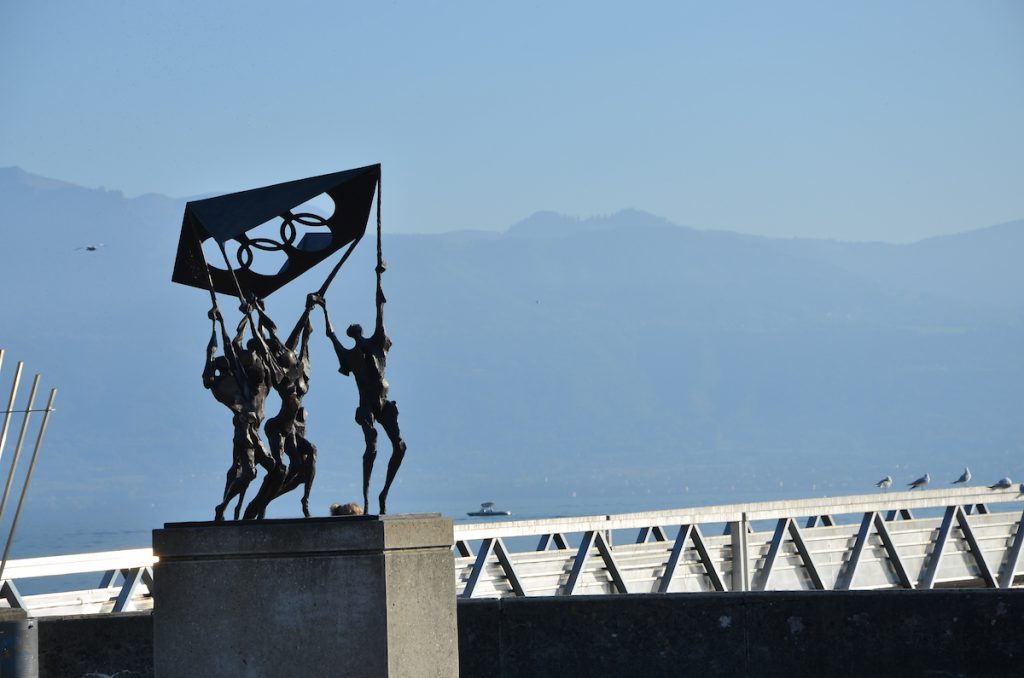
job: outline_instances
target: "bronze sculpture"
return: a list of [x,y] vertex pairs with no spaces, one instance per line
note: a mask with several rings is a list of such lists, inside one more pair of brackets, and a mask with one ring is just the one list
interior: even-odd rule
[[[306,437],[307,411],[302,401],[308,390],[310,374],[309,339],[313,329],[309,317],[315,305],[323,306],[328,334],[339,358],[339,371],[355,378],[361,400],[355,416],[364,434],[363,477],[364,510],[368,510],[369,481],[376,455],[377,423],[385,430],[393,448],[379,502],[381,515],[386,511],[386,498],[407,450],[399,430],[397,404],[387,398],[389,386],[383,374],[391,341],[384,330],[381,276],[385,270],[381,249],[380,165],[371,166],[190,202],[186,205],[172,281],[208,290],[213,304],[208,317],[214,322],[203,375],[204,387],[233,412],[232,464],[228,472],[222,501],[215,509],[215,520],[223,520],[226,507],[237,497],[234,518],[238,519],[248,486],[255,477],[257,464],[267,471],[256,497],[245,508],[244,519],[263,519],[269,502],[301,485],[305,488],[301,503],[304,516],[309,516],[309,495],[316,471],[317,448]],[[331,325],[323,295],[364,234],[376,193],[377,242],[377,320],[374,334],[364,338],[361,326],[351,325],[346,333],[356,344],[348,349],[339,340]],[[306,308],[287,339],[282,342],[261,300],[344,247],[344,252],[317,292],[307,296]],[[217,305],[216,292],[239,297],[243,316],[231,341]],[[266,399],[271,387],[281,396],[280,411],[265,423],[269,451],[259,437]],[[284,260],[276,274],[261,273],[253,268],[254,258],[257,252],[277,252]],[[292,212],[317,196],[328,196],[335,205],[328,218],[306,211]],[[251,236],[249,232],[279,218],[279,239]],[[206,259],[202,243],[214,240],[225,267],[213,267]],[[216,356],[218,324],[223,338],[224,355]],[[252,330],[252,338],[242,346],[247,327]]]
[[[245,348],[242,344],[248,322],[245,316],[239,324],[235,338],[231,341],[223,329],[223,319],[215,306],[208,315],[212,322],[212,333],[207,348],[202,384],[223,404],[233,412],[233,433],[232,465],[228,469],[222,501],[215,509],[215,521],[224,520],[224,511],[234,497],[239,497],[233,518],[238,519],[247,488],[256,475],[256,464],[262,465],[269,473],[274,472],[275,464],[259,437],[259,426],[263,418],[265,401],[269,388],[269,374],[259,343],[253,338]],[[217,326],[220,321],[225,346],[224,355],[217,356]]]
[[359,405],[355,414],[355,421],[362,428],[366,446],[363,458],[363,482],[364,514],[369,512],[369,482],[377,452],[377,432],[374,424],[379,422],[392,444],[392,454],[389,460],[384,486],[378,498],[381,515],[385,514],[387,495],[408,448],[401,436],[398,420],[398,409],[395,401],[387,399],[389,386],[384,374],[387,354],[393,344],[384,327],[383,308],[386,301],[382,288],[382,275],[386,268],[378,252],[376,303],[376,323],[374,333],[369,337],[365,337],[361,326],[357,324],[350,325],[345,333],[355,342],[353,348],[346,348],[338,338],[331,323],[323,295],[312,295],[312,300],[323,307],[327,334],[331,340],[339,361],[339,373],[354,376],[359,394]]
[[264,428],[273,459],[283,461],[286,456],[289,462],[276,473],[267,475],[256,498],[245,508],[244,519],[264,518],[268,503],[302,484],[305,488],[301,503],[304,517],[309,517],[309,495],[315,475],[316,449],[305,437],[306,411],[301,402],[308,391],[310,374],[309,347],[308,343],[312,328],[309,318],[313,305],[309,304],[284,343],[276,335],[276,326],[266,313],[261,301],[253,305],[259,316],[259,332],[267,332],[266,342],[276,369],[272,373],[271,385],[281,398],[281,407],[277,415],[268,419]]

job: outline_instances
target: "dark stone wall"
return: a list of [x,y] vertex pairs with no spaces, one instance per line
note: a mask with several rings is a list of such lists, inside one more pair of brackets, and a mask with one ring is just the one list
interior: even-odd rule
[[139,612],[96,615],[39,618],[39,678],[77,678],[91,674],[124,678],[151,678],[153,674],[153,626],[151,612]]
[[[816,677],[1024,676],[1024,589],[1006,591],[978,590],[676,594],[458,601],[460,675],[464,678],[690,676]],[[153,675],[152,618],[149,613],[39,619],[40,677],[78,677],[93,673],[129,678]]]
[[709,676],[806,677],[1024,676],[1024,591],[949,591],[823,592],[687,594],[461,601],[459,607],[461,677],[468,678],[623,676]]

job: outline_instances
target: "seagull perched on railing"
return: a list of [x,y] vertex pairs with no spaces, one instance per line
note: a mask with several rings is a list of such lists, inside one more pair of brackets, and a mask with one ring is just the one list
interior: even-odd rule
[[964,471],[959,478],[950,484],[960,484],[970,482],[972,475],[968,467],[965,467]]
[[879,481],[875,485],[879,488],[885,490],[891,487],[893,481],[891,477],[887,475],[886,477]]
[[930,482],[930,476],[927,472],[925,475],[919,478],[908,484],[911,490],[922,487]]
[[991,489],[1008,489],[1013,486],[1012,480],[1008,477],[1004,477],[994,484],[988,487]]

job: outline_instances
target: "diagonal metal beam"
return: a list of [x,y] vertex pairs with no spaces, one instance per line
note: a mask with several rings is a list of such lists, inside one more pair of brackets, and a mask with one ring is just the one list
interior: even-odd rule
[[565,550],[569,548],[564,535],[557,533],[553,533],[551,534],[543,534],[540,539],[536,548],[537,551],[547,551],[550,544],[554,543],[557,550]]
[[464,588],[462,595],[463,598],[472,598],[476,587],[484,570],[486,562],[494,547],[495,540],[491,538],[483,540],[469,578]]
[[1001,573],[999,583],[1000,588],[1010,588],[1013,583],[1016,570],[1021,556],[1022,548],[1024,548],[1024,511],[1017,520],[1016,531],[1008,549],[1008,557]]
[[907,573],[893,539],[880,515],[876,513],[874,520],[875,527],[882,542],[883,547],[887,554],[890,563],[893,567],[900,582],[903,587],[909,589],[914,589],[915,585]]
[[835,526],[833,516],[826,514],[823,515],[813,515],[808,517],[805,523],[805,528],[812,528],[818,526],[819,522],[823,526]]
[[791,518],[783,518],[778,521],[776,529],[769,546],[769,550],[766,556],[764,565],[760,573],[757,584],[752,589],[762,591],[767,590],[767,586],[775,563],[790,522]]
[[690,525],[681,525],[672,549],[659,585],[659,592],[664,593],[668,592],[684,550],[692,528]]
[[461,540],[457,540],[455,543],[455,548],[460,557],[471,557],[474,555],[467,541]]
[[954,506],[947,507],[929,558],[927,564],[923,569],[919,582],[919,589],[932,589],[938,569],[952,526],[958,507]]
[[579,583],[579,579],[588,558],[590,551],[594,544],[596,536],[596,531],[587,531],[582,538],[581,543],[574,560],[571,572],[566,584],[565,591],[566,595],[574,595]]
[[801,533],[795,521],[789,519],[788,526],[788,530],[790,535],[807,571],[816,590],[824,590],[824,585]]
[[629,593],[628,588],[622,576],[612,550],[606,541],[603,533],[597,533],[595,542],[599,552],[618,592],[622,594]]
[[526,597],[526,594],[511,559],[510,555],[501,539],[497,538],[494,543],[493,549],[500,565],[515,595],[522,597]]
[[726,589],[722,578],[716,567],[704,541],[702,533],[697,525],[693,525],[690,537],[696,548],[699,557],[705,568],[707,574],[715,591],[725,591]]
[[8,600],[10,608],[27,609],[26,603],[12,580],[4,580],[2,586],[0,586],[0,599]]
[[681,525],[675,541],[664,573],[659,584],[659,592],[663,593],[668,591],[676,572],[686,546],[686,541],[691,541],[695,547],[699,560],[704,568],[714,591],[726,591],[724,582],[709,552],[700,529],[697,525]]
[[988,587],[993,588],[997,587],[995,577],[985,558],[981,548],[974,534],[967,517],[961,507],[957,506],[955,512],[959,526],[962,531],[977,565],[985,582]]
[[839,590],[851,590],[857,568],[868,540],[871,528],[877,513],[867,511],[864,515],[848,559],[839,572],[834,589]]
[[124,583],[121,589],[113,607],[112,612],[121,612],[130,611],[134,609],[133,597],[137,588],[143,577],[143,568],[135,568],[130,570],[124,571]]
[[640,529],[636,542],[637,543],[647,543],[650,537],[653,537],[658,542],[663,542],[668,541],[663,529],[657,525],[645,527]]

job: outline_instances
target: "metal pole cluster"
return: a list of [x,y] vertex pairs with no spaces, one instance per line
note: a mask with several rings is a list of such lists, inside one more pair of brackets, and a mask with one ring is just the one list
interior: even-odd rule
[[[11,547],[21,513],[40,450],[50,415],[54,410],[54,403],[57,391],[54,387],[51,391],[45,408],[35,408],[35,401],[41,377],[38,373],[34,377],[27,401],[21,409],[15,409],[16,402],[25,363],[18,361],[13,378],[7,408],[2,411],[3,423],[0,429],[0,459],[2,459],[11,420],[20,413],[23,417],[8,475],[0,503],[0,521],[2,521],[13,484],[24,443],[29,434],[32,413],[42,412],[43,416],[38,428],[33,450],[13,519],[0,562],[0,582],[2,582]],[[0,373],[2,370],[5,352],[0,348]]]

